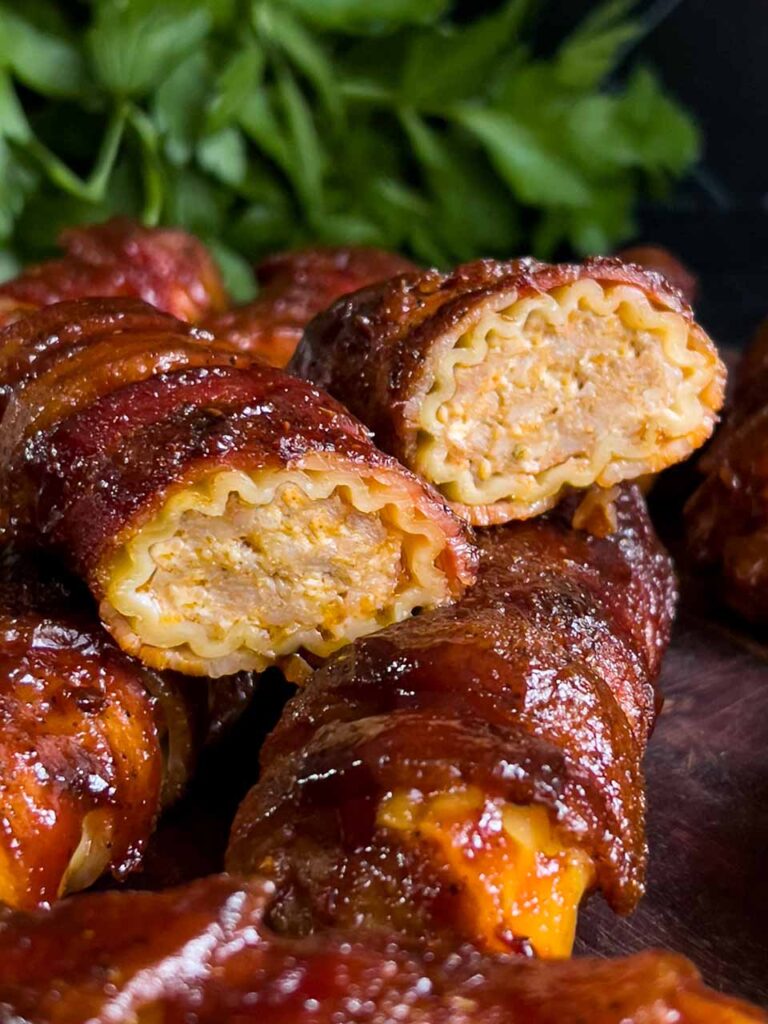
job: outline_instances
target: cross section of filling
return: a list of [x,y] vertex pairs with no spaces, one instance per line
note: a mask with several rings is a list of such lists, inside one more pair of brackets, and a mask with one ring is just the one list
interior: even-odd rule
[[301,650],[324,657],[357,637],[408,616],[414,609],[443,603],[450,598],[450,583],[440,564],[447,540],[441,529],[404,496],[393,495],[393,487],[375,476],[364,477],[352,471],[262,470],[251,473],[230,469],[217,472],[171,496],[157,515],[126,542],[111,563],[101,615],[121,646],[154,667],[217,676],[243,670],[259,671]]
[[641,290],[627,285],[603,285],[589,278],[556,289],[516,299],[507,295],[496,310],[490,309],[474,326],[459,337],[437,365],[432,387],[418,410],[418,445],[414,466],[452,501],[469,506],[509,503],[509,518],[523,518],[551,507],[564,487],[611,486],[621,481],[657,471],[687,456],[712,430],[722,385],[718,360],[707,337],[681,314],[655,307]]
[[401,832],[407,841],[426,843],[432,850],[436,862],[448,868],[460,887],[466,930],[489,948],[504,950],[505,938],[528,939],[538,957],[564,957],[570,955],[573,945],[579,904],[585,891],[594,883],[594,869],[591,857],[578,847],[566,845],[552,826],[547,810],[540,806],[523,806],[486,798],[479,788],[469,787],[428,797],[400,790],[387,796],[378,807],[377,825]]

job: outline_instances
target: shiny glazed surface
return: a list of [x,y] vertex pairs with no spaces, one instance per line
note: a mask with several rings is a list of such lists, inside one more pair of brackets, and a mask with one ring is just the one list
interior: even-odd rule
[[168,1024],[246,1024],[382,1024],[389,1021],[419,1024],[647,1024],[744,1024],[766,1021],[758,1010],[705,989],[691,963],[674,954],[652,951],[623,959],[544,962],[482,955],[468,945],[451,952],[439,946],[429,950],[380,932],[287,939],[274,934],[264,917],[273,893],[268,883],[216,877],[163,893],[101,893],[66,902],[49,913],[0,915],[0,1020],[48,1024],[106,1024],[131,1020]]
[[0,901],[19,907],[34,907],[90,885],[105,871],[122,878],[139,865],[159,810],[180,796],[202,746],[247,706],[255,681],[246,675],[220,681],[214,690],[205,682],[150,671],[122,652],[100,626],[86,595],[71,583],[55,579],[29,556],[19,557],[5,550],[0,568]]
[[[144,227],[126,218],[119,217],[100,224],[69,228],[62,233],[60,240],[64,252],[63,257],[28,267],[16,278],[0,285],[0,326],[13,316],[10,302],[23,306],[40,307],[61,301],[93,297],[131,297],[141,299],[160,309],[191,322],[224,308],[226,298],[217,266],[203,244],[193,236],[181,230]],[[10,301],[4,320],[3,302]]]
[[224,675],[243,669],[260,670],[274,658],[268,645],[255,661],[244,647],[242,657],[215,659],[196,649],[188,652],[171,637],[165,646],[110,604],[110,585],[127,547],[142,530],[152,530],[170,502],[209,486],[214,474],[230,470],[257,476],[262,471],[304,470],[371,481],[391,495],[390,502],[429,520],[440,539],[436,559],[441,585],[424,600],[436,604],[461,591],[474,575],[473,553],[465,530],[432,489],[373,446],[368,432],[336,402],[302,380],[287,376],[203,332],[134,300],[94,299],[53,305],[0,331],[0,494],[8,535],[24,534],[61,552],[71,568],[84,577],[102,606],[101,614],[122,647],[159,669],[172,668],[198,675]]
[[[569,484],[580,488],[595,483],[605,487],[663,468],[686,457],[710,435],[722,399],[724,371],[710,342],[679,293],[662,276],[616,259],[596,258],[579,265],[547,265],[528,259],[504,262],[483,260],[461,266],[448,275],[432,270],[399,276],[340,300],[310,323],[289,367],[346,403],[373,431],[377,443],[412,468],[425,469],[460,514],[478,526],[536,515],[553,505]],[[629,317],[629,342],[622,348],[620,337],[603,352],[595,329],[595,346],[567,321],[560,325],[562,293],[588,284],[618,300],[619,312]],[[583,418],[586,443],[562,450],[563,432],[555,413],[566,423]],[[467,409],[451,410],[448,397],[461,391],[462,360],[486,377],[465,382]],[[483,351],[503,339],[505,370],[498,381]],[[526,409],[543,394],[551,395],[550,410],[536,410],[527,433],[517,436]],[[532,303],[554,317],[555,333],[523,315]],[[613,393],[613,383],[627,376],[635,402]],[[616,359],[620,368],[602,381],[599,374],[606,359]],[[455,464],[441,465],[453,439],[459,438]],[[502,466],[495,465],[486,435],[489,431],[493,446],[506,455]],[[425,415],[436,392],[446,399],[432,417]],[[505,320],[508,311],[525,306],[518,323]],[[489,408],[473,402],[473,386],[486,398]],[[516,486],[496,494],[508,473]],[[433,473],[432,459],[425,461],[425,448],[440,455]],[[465,479],[469,464],[475,464],[473,487]],[[600,439],[611,436],[610,450],[603,452]],[[671,418],[667,406],[682,403]],[[686,391],[695,382],[695,395]]]

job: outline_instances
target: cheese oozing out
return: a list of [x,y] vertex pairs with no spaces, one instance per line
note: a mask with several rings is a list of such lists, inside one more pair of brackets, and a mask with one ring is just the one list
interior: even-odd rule
[[502,950],[508,948],[504,938],[527,939],[537,955],[544,958],[569,956],[573,946],[579,904],[585,891],[594,884],[594,865],[587,853],[574,845],[568,845],[558,835],[545,808],[535,805],[521,806],[497,799],[488,799],[479,788],[470,786],[426,797],[418,792],[397,791],[382,799],[377,812],[377,825],[402,833],[411,841],[427,845],[436,864],[447,868],[460,888],[461,912],[468,934],[488,948]]
[[[525,297],[505,296],[454,343],[438,362],[432,386],[417,410],[418,438],[414,466],[452,502],[467,507],[470,521],[481,523],[533,516],[552,506],[565,488],[606,487],[659,470],[688,456],[712,431],[722,399],[723,370],[710,339],[682,314],[656,307],[640,289],[626,285],[603,285],[590,278]],[[494,512],[472,514],[479,506],[497,506]]]
[[109,563],[101,616],[121,646],[155,668],[171,668],[191,674],[218,676],[243,670],[259,671],[301,651],[324,657],[355,638],[408,616],[414,609],[443,603],[451,598],[450,580],[441,565],[447,542],[444,531],[408,498],[395,493],[386,479],[341,468],[335,471],[306,469],[245,471],[230,469],[219,470],[173,493],[156,515],[128,538]]

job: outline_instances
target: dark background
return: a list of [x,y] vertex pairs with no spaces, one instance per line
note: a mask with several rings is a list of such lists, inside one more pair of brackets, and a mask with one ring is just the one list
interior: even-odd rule
[[[641,0],[637,10],[650,29],[627,57],[645,59],[655,67],[670,90],[696,115],[705,135],[705,150],[700,167],[666,204],[645,207],[640,214],[641,233],[638,240],[661,242],[676,252],[700,275],[702,286],[698,305],[701,318],[721,344],[744,344],[760,319],[768,314],[768,34],[768,0]],[[597,4],[592,0],[554,0],[544,5],[539,29],[544,39],[558,36]]]

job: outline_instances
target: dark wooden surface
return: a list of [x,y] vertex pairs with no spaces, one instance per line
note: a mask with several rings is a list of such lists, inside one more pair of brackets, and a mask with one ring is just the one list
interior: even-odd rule
[[651,945],[680,950],[696,962],[710,984],[768,1006],[768,650],[720,613],[715,620],[704,609],[690,610],[698,601],[689,597],[681,612],[661,676],[666,702],[647,757],[650,862],[647,895],[637,911],[627,919],[617,919],[601,900],[594,899],[582,912],[577,953],[626,954]]

